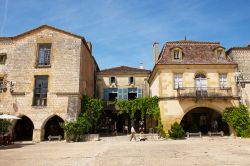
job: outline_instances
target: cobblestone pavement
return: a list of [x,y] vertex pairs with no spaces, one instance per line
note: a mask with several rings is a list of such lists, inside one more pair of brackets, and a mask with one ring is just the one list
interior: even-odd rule
[[104,137],[101,141],[95,142],[68,143],[62,142],[44,142],[37,144],[33,144],[28,142],[20,143],[6,147],[0,147],[0,166],[9,166],[13,165],[24,166],[33,165],[46,166],[50,165],[57,166],[85,166],[123,166],[127,165],[144,166],[189,165],[219,165],[238,165],[250,165],[250,139],[245,139],[226,137],[215,137],[191,138],[184,140],[145,141],[143,142],[128,141],[128,137],[124,136],[120,136],[116,137]]

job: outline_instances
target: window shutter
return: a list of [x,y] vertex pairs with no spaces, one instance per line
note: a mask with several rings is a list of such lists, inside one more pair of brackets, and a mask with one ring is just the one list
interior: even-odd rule
[[143,96],[143,92],[142,88],[137,88],[137,98],[142,98]]
[[121,88],[119,88],[118,91],[117,99],[120,100],[123,98],[123,89]]
[[127,88],[123,88],[123,99],[127,100],[128,98],[128,89]]
[[109,90],[108,89],[104,89],[104,100],[107,101],[109,100]]

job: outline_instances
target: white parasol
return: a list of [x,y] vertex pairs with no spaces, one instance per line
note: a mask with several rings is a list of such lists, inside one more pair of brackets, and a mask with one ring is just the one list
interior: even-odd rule
[[2,114],[1,116],[0,114],[0,119],[22,119],[13,115],[3,114]]

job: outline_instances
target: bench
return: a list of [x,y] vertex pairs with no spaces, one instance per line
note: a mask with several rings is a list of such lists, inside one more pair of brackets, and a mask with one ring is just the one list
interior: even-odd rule
[[56,139],[60,141],[61,141],[62,137],[61,135],[57,136],[53,136],[49,135],[48,137],[49,141],[53,140],[57,140]]
[[221,135],[223,137],[224,136],[224,132],[223,131],[217,132],[213,132],[209,131],[208,134],[211,138],[212,135]]
[[190,133],[192,132],[186,132],[187,138],[189,138],[191,136],[197,136],[202,137],[202,133],[200,132]]

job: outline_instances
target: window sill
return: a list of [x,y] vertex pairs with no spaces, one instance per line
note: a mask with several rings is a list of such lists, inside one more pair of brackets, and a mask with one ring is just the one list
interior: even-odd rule
[[35,105],[31,106],[35,109],[44,109],[48,107],[46,106],[33,106]]
[[51,65],[36,65],[35,68],[51,68]]

